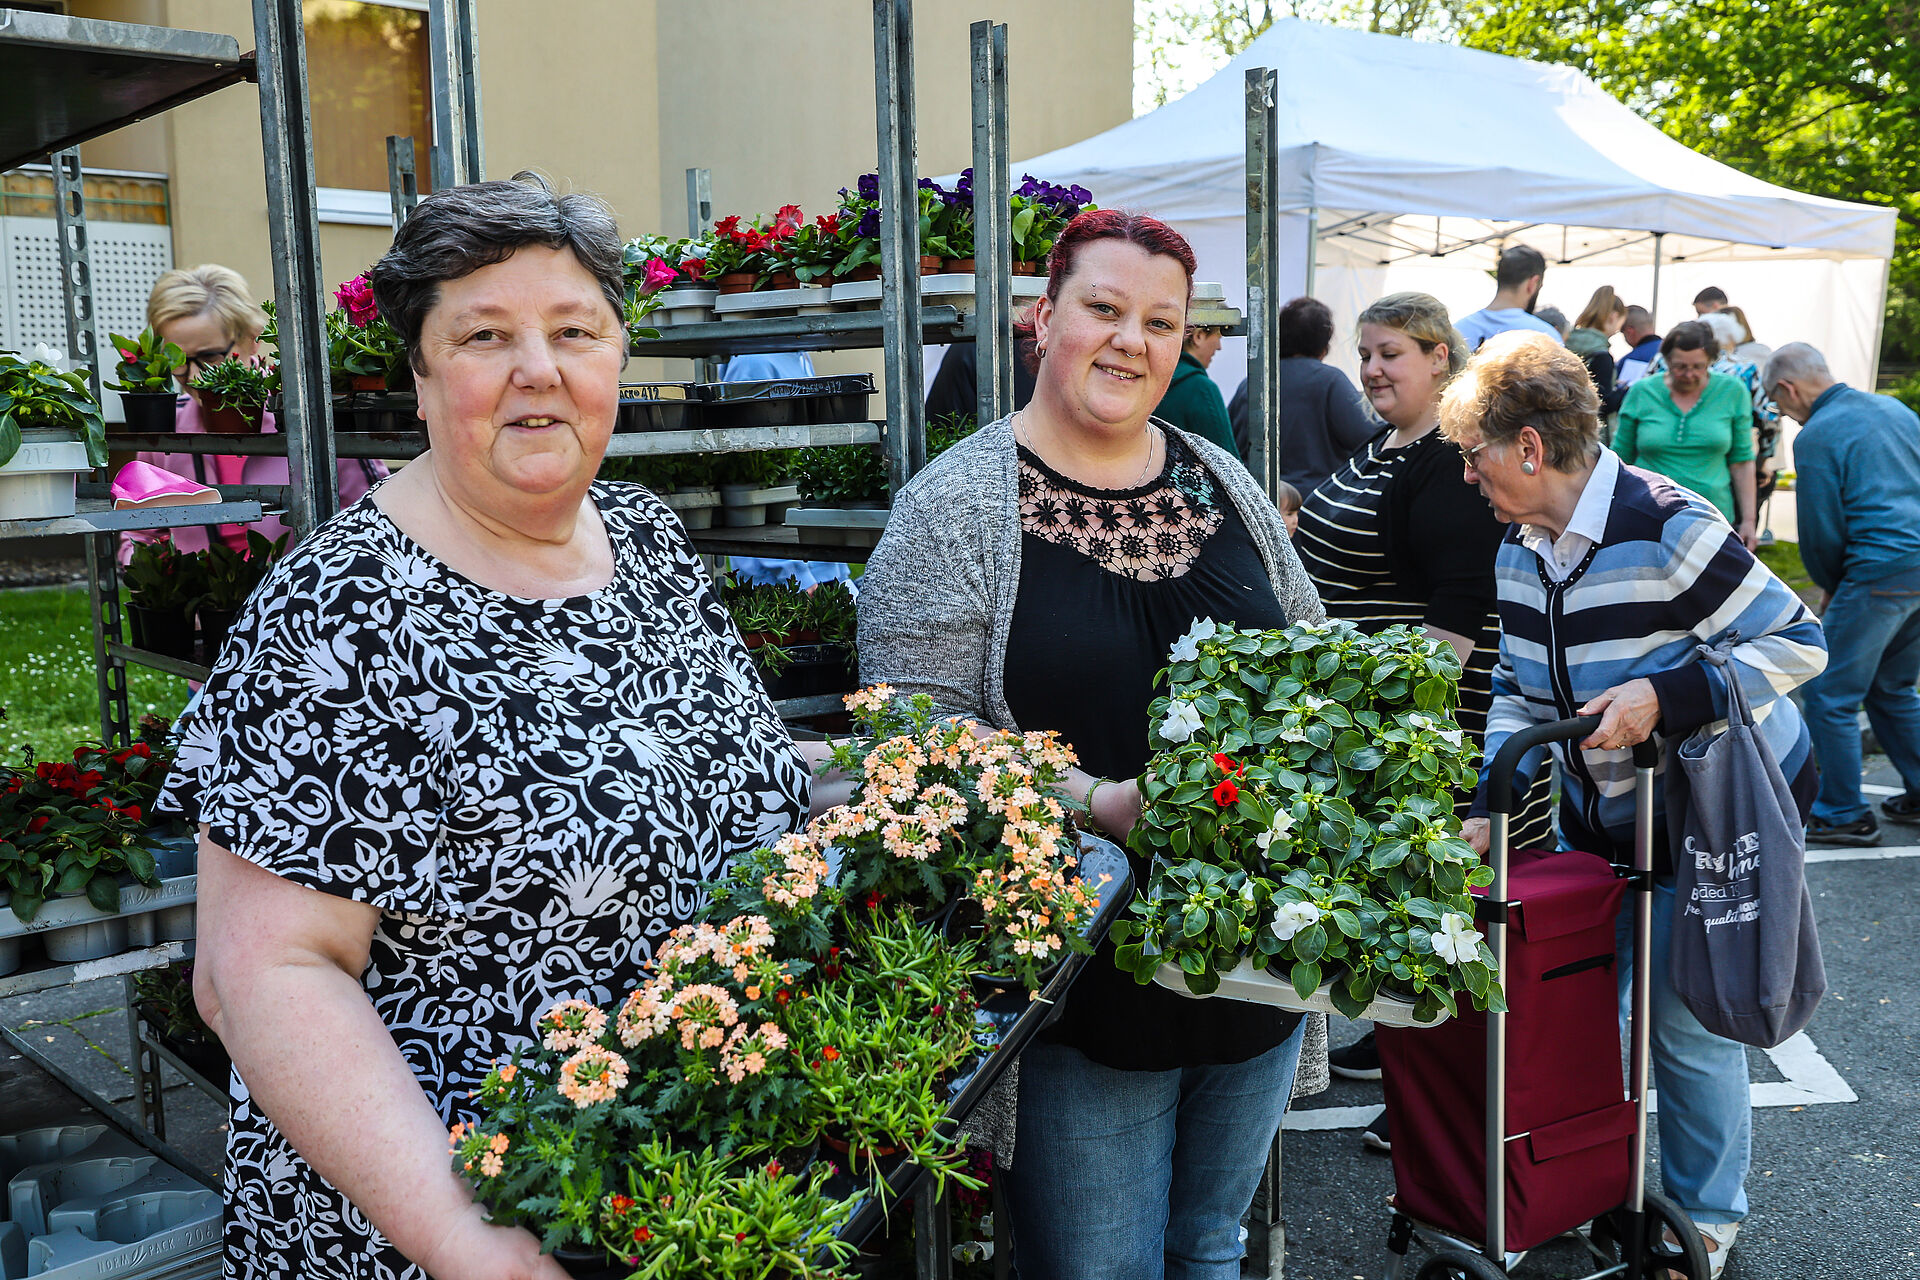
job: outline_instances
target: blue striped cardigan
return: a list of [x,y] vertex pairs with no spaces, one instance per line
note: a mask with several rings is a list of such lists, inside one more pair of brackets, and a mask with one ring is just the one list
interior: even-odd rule
[[[1713,506],[1659,474],[1624,465],[1619,470],[1604,536],[1563,584],[1549,581],[1536,553],[1519,542],[1519,526],[1510,526],[1495,563],[1502,636],[1485,745],[1487,763],[1512,733],[1530,724],[1566,718],[1608,688],[1643,677],[1655,687],[1662,712],[1654,740],[1678,742],[1698,727],[1726,719],[1726,670],[1737,670],[1760,730],[1789,782],[1803,769],[1810,755],[1809,732],[1787,692],[1818,674],[1827,664],[1822,626],[1789,588],[1747,550]],[[1563,804],[1571,804],[1587,828],[1631,845],[1633,770],[1630,750],[1584,750],[1566,743],[1554,749],[1562,765]],[[1737,632],[1729,669],[1697,662],[1695,645],[1718,643]],[[1665,754],[1656,781],[1656,814],[1663,813]],[[1537,752],[1520,773],[1535,774],[1546,755]],[[1474,811],[1486,811],[1484,784]]]

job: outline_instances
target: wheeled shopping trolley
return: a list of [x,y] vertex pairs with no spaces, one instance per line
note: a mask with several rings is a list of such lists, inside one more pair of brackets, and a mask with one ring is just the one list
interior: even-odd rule
[[[1523,757],[1551,743],[1578,741],[1597,729],[1599,716],[1536,725],[1513,735],[1495,757],[1489,776],[1490,862],[1495,877],[1477,906],[1478,919],[1499,966],[1509,1011],[1461,1016],[1431,1029],[1378,1028],[1396,1187],[1389,1237],[1388,1280],[1399,1280],[1415,1233],[1434,1249],[1416,1273],[1419,1280],[1503,1278],[1523,1254],[1564,1234],[1575,1232],[1598,1266],[1587,1276],[1658,1280],[1666,1271],[1706,1280],[1709,1262],[1698,1232],[1682,1209],[1645,1187],[1647,1152],[1653,785],[1659,750],[1650,743],[1635,748],[1635,840],[1632,866],[1620,868],[1591,853],[1508,852],[1513,778]],[[1628,1090],[1622,1095],[1615,928],[1623,895],[1634,894]]]

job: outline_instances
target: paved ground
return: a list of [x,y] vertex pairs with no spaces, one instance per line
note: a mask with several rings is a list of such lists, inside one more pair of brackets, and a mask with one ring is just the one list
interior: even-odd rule
[[[1805,1033],[1817,1056],[1777,1052],[1792,1074],[1760,1051],[1749,1051],[1756,1102],[1782,1101],[1756,1109],[1750,1212],[1725,1280],[1913,1280],[1920,1275],[1920,1055],[1912,1013],[1920,998],[1920,846],[1920,828],[1892,828],[1884,836],[1893,856],[1814,862],[1807,870],[1819,920],[1830,994]],[[1299,1280],[1372,1280],[1385,1274],[1386,1198],[1393,1188],[1389,1160],[1361,1149],[1358,1127],[1287,1133],[1284,1202],[1289,1229],[1286,1274]],[[1329,1093],[1303,1102],[1294,1124],[1347,1118],[1313,1115],[1319,1108],[1372,1108],[1379,1100],[1379,1085],[1338,1081]],[[1587,1274],[1575,1249],[1563,1246],[1538,1253],[1516,1268],[1516,1275],[1560,1278]],[[1791,1081],[1820,1096],[1857,1094],[1854,1102],[1797,1101]],[[1877,756],[1870,761],[1870,782],[1897,783]],[[1350,1024],[1335,1029],[1336,1044],[1353,1039],[1359,1031]]]

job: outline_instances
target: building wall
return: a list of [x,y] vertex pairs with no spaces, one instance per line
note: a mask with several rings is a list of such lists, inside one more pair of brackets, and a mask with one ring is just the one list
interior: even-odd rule
[[[483,122],[488,177],[536,168],[561,184],[607,197],[627,235],[654,230],[685,233],[685,168],[710,167],[717,212],[768,212],[790,200],[824,213],[842,185],[876,166],[871,4],[866,0],[564,0],[480,0],[478,16]],[[969,23],[987,15],[1009,21],[1013,152],[1035,155],[1109,128],[1131,116],[1132,0],[1030,0],[1006,15],[981,0],[917,0],[916,89],[921,173],[946,174],[970,164]],[[175,262],[221,261],[243,273],[261,298],[273,292],[256,88],[242,84],[84,145],[87,165],[169,174]],[[226,32],[253,49],[250,0],[73,0],[69,10],[81,16]],[[324,278],[338,282],[371,264],[390,242],[387,228],[320,224]]]

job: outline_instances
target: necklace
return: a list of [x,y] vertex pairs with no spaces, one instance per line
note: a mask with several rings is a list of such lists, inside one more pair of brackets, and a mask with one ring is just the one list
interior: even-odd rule
[[[1137,489],[1143,486],[1154,472],[1155,442],[1163,437],[1156,431],[1150,420],[1145,427],[1148,446],[1145,463],[1140,474],[1128,488]],[[1026,423],[1026,412],[1023,408],[1015,415],[1013,426],[1016,443],[1023,446],[1040,458],[1043,463],[1047,461],[1033,442],[1031,432]],[[1022,439],[1023,431],[1026,438]]]

